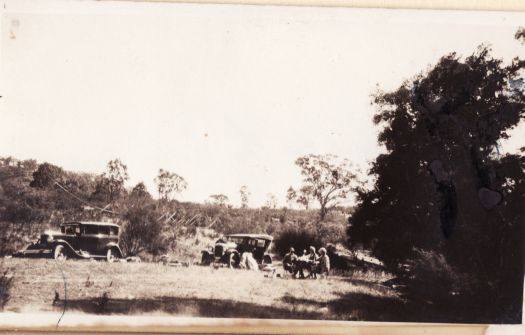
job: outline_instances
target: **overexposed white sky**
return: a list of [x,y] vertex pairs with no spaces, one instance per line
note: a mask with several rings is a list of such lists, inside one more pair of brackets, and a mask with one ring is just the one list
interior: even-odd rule
[[[268,193],[275,193],[283,206],[286,188],[300,185],[301,176],[294,162],[297,157],[310,153],[332,153],[364,166],[378,154],[377,131],[371,121],[374,107],[370,105],[370,95],[379,87],[386,90],[395,89],[404,80],[433,64],[444,54],[454,51],[467,57],[483,42],[492,45],[495,55],[509,61],[516,56],[525,57],[525,47],[513,39],[519,25],[525,25],[525,13],[394,10],[374,10],[339,8],[288,7],[72,1],[3,1],[0,57],[0,155],[51,162],[69,170],[101,173],[109,160],[118,157],[128,166],[130,176],[129,187],[143,180],[151,193],[156,194],[153,179],[160,168],[181,174],[189,183],[188,189],[177,199],[201,202],[216,193],[226,194],[234,205],[240,203],[238,188],[246,184],[252,193],[250,206],[262,206]],[[525,144],[525,127],[521,127],[504,149],[510,152]]]

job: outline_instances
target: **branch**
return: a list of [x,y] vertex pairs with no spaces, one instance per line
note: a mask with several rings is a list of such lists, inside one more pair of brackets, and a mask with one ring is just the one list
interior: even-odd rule
[[71,196],[75,199],[91,207],[99,210],[102,212],[106,212],[118,215],[119,213],[106,209],[109,205],[108,205],[103,208],[93,205],[86,201],[80,198],[71,192],[61,185],[56,181],[55,180],[55,185],[56,185],[62,190]]

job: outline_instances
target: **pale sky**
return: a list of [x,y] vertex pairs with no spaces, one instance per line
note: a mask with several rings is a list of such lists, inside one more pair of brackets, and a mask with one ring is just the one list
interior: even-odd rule
[[[283,206],[286,188],[300,185],[301,176],[294,162],[297,157],[310,153],[333,153],[363,167],[379,153],[376,141],[378,131],[370,121],[375,108],[370,105],[370,96],[377,88],[392,90],[451,51],[467,56],[481,43],[491,44],[496,56],[509,60],[515,56],[525,57],[525,47],[513,39],[519,25],[525,25],[525,13],[344,9],[340,8],[277,7],[76,1],[19,1],[5,1],[2,10],[0,69],[0,155],[49,162],[69,170],[102,173],[108,160],[118,157],[129,167],[129,187],[143,180],[151,193],[156,194],[153,179],[160,168],[181,174],[190,184],[179,200],[202,202],[211,194],[225,193],[235,205],[240,203],[238,188],[246,184],[252,193],[250,206],[264,205],[267,193],[275,193]],[[507,152],[525,145],[525,129],[523,125],[504,147]]]

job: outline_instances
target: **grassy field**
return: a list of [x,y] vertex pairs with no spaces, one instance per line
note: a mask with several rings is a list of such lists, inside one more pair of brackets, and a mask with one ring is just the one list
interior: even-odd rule
[[19,312],[50,311],[61,311],[65,305],[67,311],[97,314],[165,314],[183,316],[261,318],[327,319],[342,320],[392,320],[403,314],[404,303],[396,291],[380,283],[390,278],[382,272],[357,272],[347,277],[333,276],[328,278],[297,280],[270,276],[266,273],[198,266],[182,267],[172,267],[154,263],[110,263],[94,261],[74,261],[58,262],[40,259],[4,259],[4,267],[14,268],[14,284],[10,291],[10,298],[4,310]]

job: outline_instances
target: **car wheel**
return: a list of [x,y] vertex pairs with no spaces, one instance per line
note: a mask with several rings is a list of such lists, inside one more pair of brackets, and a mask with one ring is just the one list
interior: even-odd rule
[[67,259],[67,254],[65,249],[63,245],[57,245],[54,250],[54,259],[57,260],[63,261]]
[[211,258],[209,254],[204,252],[203,251],[201,261],[201,265],[210,265],[211,263]]
[[118,261],[119,258],[117,254],[112,247],[107,250],[106,257],[107,262],[114,262]]

